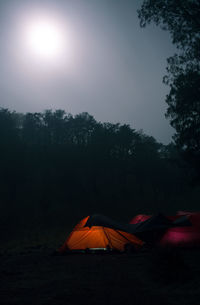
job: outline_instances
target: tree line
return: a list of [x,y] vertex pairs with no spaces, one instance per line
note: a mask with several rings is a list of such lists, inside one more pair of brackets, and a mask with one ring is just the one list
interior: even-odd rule
[[62,110],[47,110],[41,113],[29,113],[23,114],[0,108],[0,143],[1,157],[0,161],[1,217],[1,223],[47,223],[64,224],[67,219],[78,219],[83,216],[94,213],[101,213],[120,218],[127,218],[138,212],[160,211],[173,210],[175,206],[179,208],[185,208],[183,203],[190,194],[190,182],[194,171],[187,165],[179,154],[174,144],[164,145],[158,142],[152,137],[145,134],[141,131],[137,131],[126,125],[97,122],[94,117],[85,112],[74,116]]

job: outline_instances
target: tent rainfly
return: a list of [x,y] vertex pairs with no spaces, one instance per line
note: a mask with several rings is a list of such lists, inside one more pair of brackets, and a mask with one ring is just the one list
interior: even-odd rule
[[[62,247],[58,250],[61,254],[71,250],[73,251],[84,250],[113,250],[124,251],[129,246],[136,248],[142,247],[143,242],[131,233],[121,230],[123,225],[117,223],[104,216],[98,215],[88,216],[81,220],[74,228],[67,238]],[[124,227],[126,230],[126,225]]]
[[133,218],[130,223],[133,227],[133,233],[139,238],[146,241],[147,243],[152,241],[152,236],[157,238],[154,238],[154,242],[155,242],[162,246],[189,247],[200,246],[200,212],[193,212],[177,211],[176,215],[170,216],[156,215],[158,216],[144,215],[138,215]]

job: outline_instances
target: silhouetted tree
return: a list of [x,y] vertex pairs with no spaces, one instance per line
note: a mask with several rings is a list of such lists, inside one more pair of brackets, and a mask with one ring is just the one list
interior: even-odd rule
[[3,220],[9,218],[9,223],[21,222],[54,223],[66,222],[66,214],[70,218],[73,213],[81,216],[93,213],[104,213],[108,215],[133,213],[136,209],[145,208],[158,210],[169,205],[171,198],[181,195],[187,188],[188,177],[184,172],[188,172],[174,144],[166,146],[158,143],[155,139],[133,129],[128,125],[105,123],[97,122],[89,113],[83,113],[73,116],[62,110],[47,110],[42,113],[33,113],[21,114],[4,109],[0,109],[0,146],[1,150],[0,167],[0,190],[1,196],[0,201]]
[[139,12],[140,23],[143,28],[152,21],[164,30],[168,30],[172,38],[172,42],[178,47],[178,53],[168,59],[167,75],[164,78],[164,82],[170,86],[170,91],[166,99],[168,105],[167,116],[170,120],[172,126],[176,129],[176,133],[174,137],[175,141],[186,157],[200,173],[200,145],[199,141],[200,137],[200,17],[200,2],[197,0],[181,0],[177,1],[169,0],[145,0]]
[[2,109],[1,107],[0,112],[0,150],[1,154],[0,163],[0,181],[1,189],[4,191],[1,193],[5,195],[1,199],[4,203],[9,205],[13,205],[16,199],[17,193],[17,186],[20,181],[20,160],[21,162],[20,153],[20,143],[19,134],[17,126],[16,114],[15,112],[11,112],[7,109]]

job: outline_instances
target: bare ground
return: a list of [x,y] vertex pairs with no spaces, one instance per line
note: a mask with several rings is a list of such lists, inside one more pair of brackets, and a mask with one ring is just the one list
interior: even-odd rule
[[200,304],[200,249],[181,250],[177,251],[173,250],[144,250],[131,254],[72,254],[64,256],[56,256],[52,255],[54,248],[51,243],[43,245],[37,243],[26,245],[20,245],[16,248],[6,245],[0,247],[0,304],[3,305],[60,305],[64,304],[68,305],[83,304],[108,304],[161,305],[171,304],[192,305],[196,305]]

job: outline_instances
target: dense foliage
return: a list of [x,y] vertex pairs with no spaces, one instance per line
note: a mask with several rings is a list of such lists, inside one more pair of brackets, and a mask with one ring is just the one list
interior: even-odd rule
[[143,28],[152,21],[163,29],[169,31],[173,42],[177,48],[177,54],[169,58],[167,70],[168,74],[164,77],[164,82],[170,86],[170,91],[166,99],[168,105],[168,109],[166,115],[170,120],[171,124],[176,130],[174,138],[178,146],[186,158],[193,166],[197,171],[200,181],[200,17],[200,0],[180,0],[176,1],[170,0],[144,0],[139,13],[140,23]]
[[[165,146],[157,142],[154,138],[132,129],[128,125],[124,125],[98,122],[88,113],[83,113],[73,116],[61,110],[52,111],[48,110],[42,113],[33,113],[21,114],[4,109],[0,109],[0,141],[1,157],[0,162],[1,224],[10,221],[35,223],[40,222],[65,223],[67,218],[74,218],[76,222],[79,217],[92,213],[103,213],[107,215],[125,217],[132,216],[136,212],[172,210],[180,197],[186,196],[188,188],[187,184],[191,173],[179,156],[173,144]],[[183,208],[183,201],[177,208]]]

